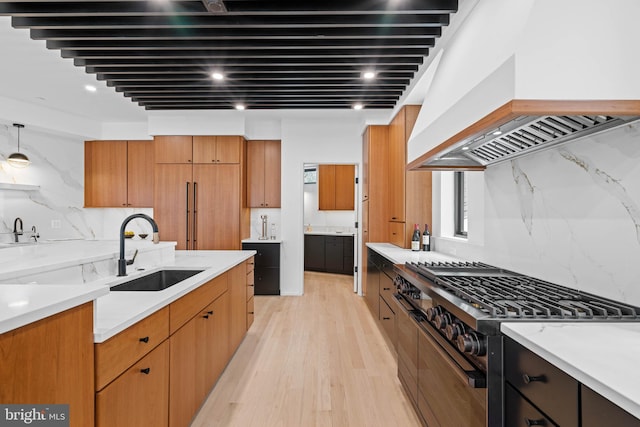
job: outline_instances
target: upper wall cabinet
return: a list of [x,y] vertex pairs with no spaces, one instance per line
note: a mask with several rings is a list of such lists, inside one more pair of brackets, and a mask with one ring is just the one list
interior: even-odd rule
[[319,165],[318,171],[319,195],[319,210],[354,210],[355,184],[355,165]]
[[247,167],[248,197],[249,207],[279,208],[281,205],[281,140],[256,140],[247,142]]
[[216,163],[239,164],[241,156],[243,137],[239,136],[156,136],[154,139],[155,147],[156,163],[192,163],[207,164]]
[[154,152],[152,141],[85,141],[85,188],[84,207],[153,207],[153,186]]

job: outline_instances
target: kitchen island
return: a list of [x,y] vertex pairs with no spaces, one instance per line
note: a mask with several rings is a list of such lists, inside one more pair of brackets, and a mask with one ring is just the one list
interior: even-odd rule
[[[252,277],[254,251],[174,251],[172,242],[152,246],[145,242],[126,242],[139,250],[139,255],[125,277],[116,277],[117,242],[79,242],[15,247],[6,250],[7,260],[14,256],[18,266],[26,253],[32,257],[23,271],[9,265],[0,275],[8,284],[0,285],[0,303],[3,309],[0,316],[1,382],[13,385],[0,392],[2,403],[69,404],[71,426],[141,425],[151,421],[153,425],[187,426],[193,416],[242,340],[253,318]],[[108,291],[111,287],[161,269],[182,270],[203,270],[189,278],[161,291]],[[36,376],[29,380],[16,376],[25,361]],[[127,258],[132,258],[131,247],[127,247]],[[57,386],[53,388],[41,386],[49,382]],[[101,248],[93,254],[86,248]]]

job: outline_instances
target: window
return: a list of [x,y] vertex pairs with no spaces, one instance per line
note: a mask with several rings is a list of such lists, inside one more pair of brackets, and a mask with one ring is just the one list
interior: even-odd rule
[[467,180],[464,172],[454,172],[454,212],[455,236],[462,237],[467,237],[468,227],[468,211]]
[[304,171],[304,184],[316,184],[317,182],[317,169],[315,168],[305,168]]

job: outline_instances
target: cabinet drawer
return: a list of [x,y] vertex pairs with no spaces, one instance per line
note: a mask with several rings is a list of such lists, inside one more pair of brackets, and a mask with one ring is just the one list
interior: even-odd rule
[[167,340],[121,375],[118,379],[96,394],[96,427],[107,427],[116,426],[120,427],[155,426],[161,427],[168,425],[169,363],[169,345]]
[[537,408],[532,405],[517,392],[511,385],[507,384],[505,387],[505,425],[511,427],[527,427],[533,425],[550,426],[556,426],[556,424],[542,414]]
[[393,295],[395,292],[395,286],[392,279],[384,273],[380,273],[380,294],[388,305],[393,308],[396,306],[395,299]]
[[169,308],[170,310],[170,333],[172,334],[200,311],[208,304],[224,293],[228,288],[228,275],[224,273],[190,292],[176,301],[170,304]]
[[541,411],[550,417],[556,423],[563,426],[578,426],[578,392],[579,382],[548,362],[509,338],[505,336],[505,376],[507,381]]
[[154,348],[169,336],[169,309],[166,307],[161,310],[140,321],[106,341],[95,345],[95,365],[96,391],[103,388],[134,363]]
[[252,296],[247,302],[247,329],[249,329],[253,322],[254,318],[254,299]]
[[246,299],[248,300],[253,297],[255,288],[254,274],[253,270],[251,273],[247,275],[246,294]]
[[394,312],[380,296],[379,306],[380,312],[380,320],[382,325],[394,348],[396,347],[396,337],[395,316]]
[[245,261],[246,271],[247,275],[248,274],[254,270],[254,266],[255,262],[254,257],[251,257],[251,258]]

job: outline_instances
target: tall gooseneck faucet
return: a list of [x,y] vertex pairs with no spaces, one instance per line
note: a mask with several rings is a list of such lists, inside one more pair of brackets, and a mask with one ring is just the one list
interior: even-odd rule
[[126,266],[132,264],[134,260],[127,261],[124,254],[125,248],[124,237],[126,225],[133,219],[138,218],[142,218],[146,220],[151,224],[153,232],[153,243],[155,244],[159,243],[159,235],[157,223],[150,217],[145,214],[140,213],[131,215],[124,219],[120,229],[120,250],[118,262],[118,276],[126,276]]
[[[13,233],[14,235],[15,242],[18,243],[19,241],[19,236],[24,234],[23,233],[23,222],[21,218],[17,217],[14,221]],[[18,229],[18,225],[19,223],[19,227]]]

